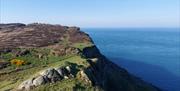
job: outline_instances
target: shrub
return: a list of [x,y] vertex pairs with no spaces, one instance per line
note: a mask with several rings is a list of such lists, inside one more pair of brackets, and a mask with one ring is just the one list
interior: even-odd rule
[[17,66],[17,67],[21,66],[25,64],[25,61],[18,59],[12,59],[11,62],[11,64],[13,64]]

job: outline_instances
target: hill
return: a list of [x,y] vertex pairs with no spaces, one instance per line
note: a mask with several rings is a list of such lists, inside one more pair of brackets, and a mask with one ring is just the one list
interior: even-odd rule
[[26,90],[37,91],[83,91],[160,91],[159,89],[152,85],[130,74],[124,69],[118,66],[110,61],[104,56],[100,52],[96,46],[93,42],[89,35],[83,32],[77,27],[71,27],[59,25],[44,24],[36,23],[30,24],[12,23],[10,24],[0,24],[0,87],[0,91],[22,91]]

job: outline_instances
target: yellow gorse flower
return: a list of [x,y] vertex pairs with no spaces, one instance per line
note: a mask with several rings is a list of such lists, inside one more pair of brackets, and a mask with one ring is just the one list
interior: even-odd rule
[[20,66],[25,64],[26,63],[22,60],[18,59],[12,59],[11,62],[11,64],[15,64],[16,66]]

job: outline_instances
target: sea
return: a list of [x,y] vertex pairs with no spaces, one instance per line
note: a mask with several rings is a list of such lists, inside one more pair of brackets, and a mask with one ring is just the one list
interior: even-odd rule
[[94,42],[101,52],[104,55],[113,62],[120,66],[124,68],[132,74],[147,82],[154,85],[158,87],[164,91],[180,91],[180,28],[84,28],[80,30],[87,32],[86,33],[90,35]]

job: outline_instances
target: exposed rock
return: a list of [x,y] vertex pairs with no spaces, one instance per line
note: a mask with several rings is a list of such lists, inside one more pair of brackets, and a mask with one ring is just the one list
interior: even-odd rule
[[54,71],[54,72],[52,76],[50,78],[52,83],[53,83],[62,79],[59,73],[55,70]]
[[57,68],[56,67],[56,71],[61,75],[59,76],[64,77],[64,75],[63,68],[61,67]]
[[[92,84],[94,84],[101,87],[102,88],[107,91],[141,91],[139,90],[146,91],[161,91],[161,90],[154,86],[153,86],[150,84],[141,80],[141,79],[136,78],[132,75],[130,74],[124,69],[115,64],[110,61],[104,56],[100,53],[96,46],[91,46],[93,47],[88,47],[83,49],[83,53],[86,58],[89,59],[86,61],[90,64],[89,68],[87,68],[85,72],[82,72],[80,73],[81,75],[82,76],[86,74],[87,75],[81,78],[87,79],[86,80],[87,83],[88,81],[87,77],[88,77]],[[87,72],[88,74],[84,73]],[[131,89],[133,88],[134,90]],[[138,83],[137,81],[138,79]],[[139,84],[140,83],[142,84]]]
[[40,54],[39,52],[38,57],[40,59],[44,58],[43,57],[43,54]]
[[95,63],[96,62],[98,61],[98,58],[94,58],[90,59],[90,60]]
[[36,86],[41,85],[46,83],[46,82],[43,76],[40,76],[36,77],[33,81],[33,85]]
[[33,80],[34,79],[31,79],[27,80],[22,83],[18,86],[18,90],[26,90],[24,91],[32,89],[34,87]]
[[74,75],[72,74],[72,70],[70,66],[66,66],[65,68],[68,72],[68,77],[73,78],[74,78]]
[[68,79],[69,77],[68,76],[64,76],[64,79]]
[[68,78],[73,76],[72,75],[70,72],[71,72],[71,68],[68,66],[64,67],[59,67],[55,69],[53,68],[49,68],[40,72],[37,74],[39,76],[34,77],[31,79],[29,79],[20,84],[18,87],[19,90],[29,90],[34,87],[45,84],[46,83],[56,83],[54,82],[59,81],[63,79],[70,79]]
[[67,66],[65,67],[68,72],[71,73],[71,71],[70,66]]
[[95,46],[90,46],[92,47],[88,47],[84,48],[82,52],[85,57],[90,58],[96,58],[101,56],[101,54],[97,47]]
[[55,82],[62,79],[60,74],[54,69],[52,68],[50,68],[48,69],[41,72],[40,71],[40,75],[41,75],[49,79],[51,83],[52,82]]
[[[71,70],[69,66],[65,66],[67,67],[62,67],[56,68],[57,71],[62,77],[67,79],[71,73],[70,72]],[[67,68],[69,69],[66,69]]]
[[41,71],[43,72],[38,73],[43,76],[48,76],[46,77],[51,76],[52,76],[54,69],[53,68],[49,68],[45,70]]
[[[12,52],[12,49],[17,48],[25,49],[32,48],[48,48],[53,49],[49,52],[54,55],[59,56],[72,54],[76,54],[80,52],[80,54],[88,60],[86,61],[89,67],[81,67],[84,69],[75,74],[79,79],[80,79],[88,84],[92,85],[95,87],[99,87],[106,91],[160,91],[157,88],[141,80],[136,78],[132,75],[128,73],[125,69],[121,68],[107,59],[107,58],[103,56],[95,45],[90,47],[86,47],[81,51],[76,48],[72,47],[71,43],[72,44],[77,43],[87,43],[93,44],[93,42],[89,36],[89,35],[85,33],[80,31],[80,28],[76,27],[70,27],[58,25],[44,24],[35,23],[33,24],[24,25],[22,24],[0,24],[0,54],[5,53]],[[18,89],[24,91],[43,84],[49,83],[53,83],[60,80],[64,79],[68,79],[73,76],[72,75],[72,68],[67,66],[68,67],[60,67],[56,69],[52,68],[47,69],[38,73],[37,76],[27,80],[22,83],[18,86]],[[16,53],[17,56],[22,56],[27,54],[29,52],[25,51],[21,51]],[[42,58],[43,56],[44,55],[40,55],[37,57]]]
[[82,70],[78,72],[78,76],[80,77],[77,77],[84,81],[88,84],[92,85],[92,83],[87,74]]
[[64,77],[67,76],[67,78],[70,73],[66,68],[63,68],[64,76]]

